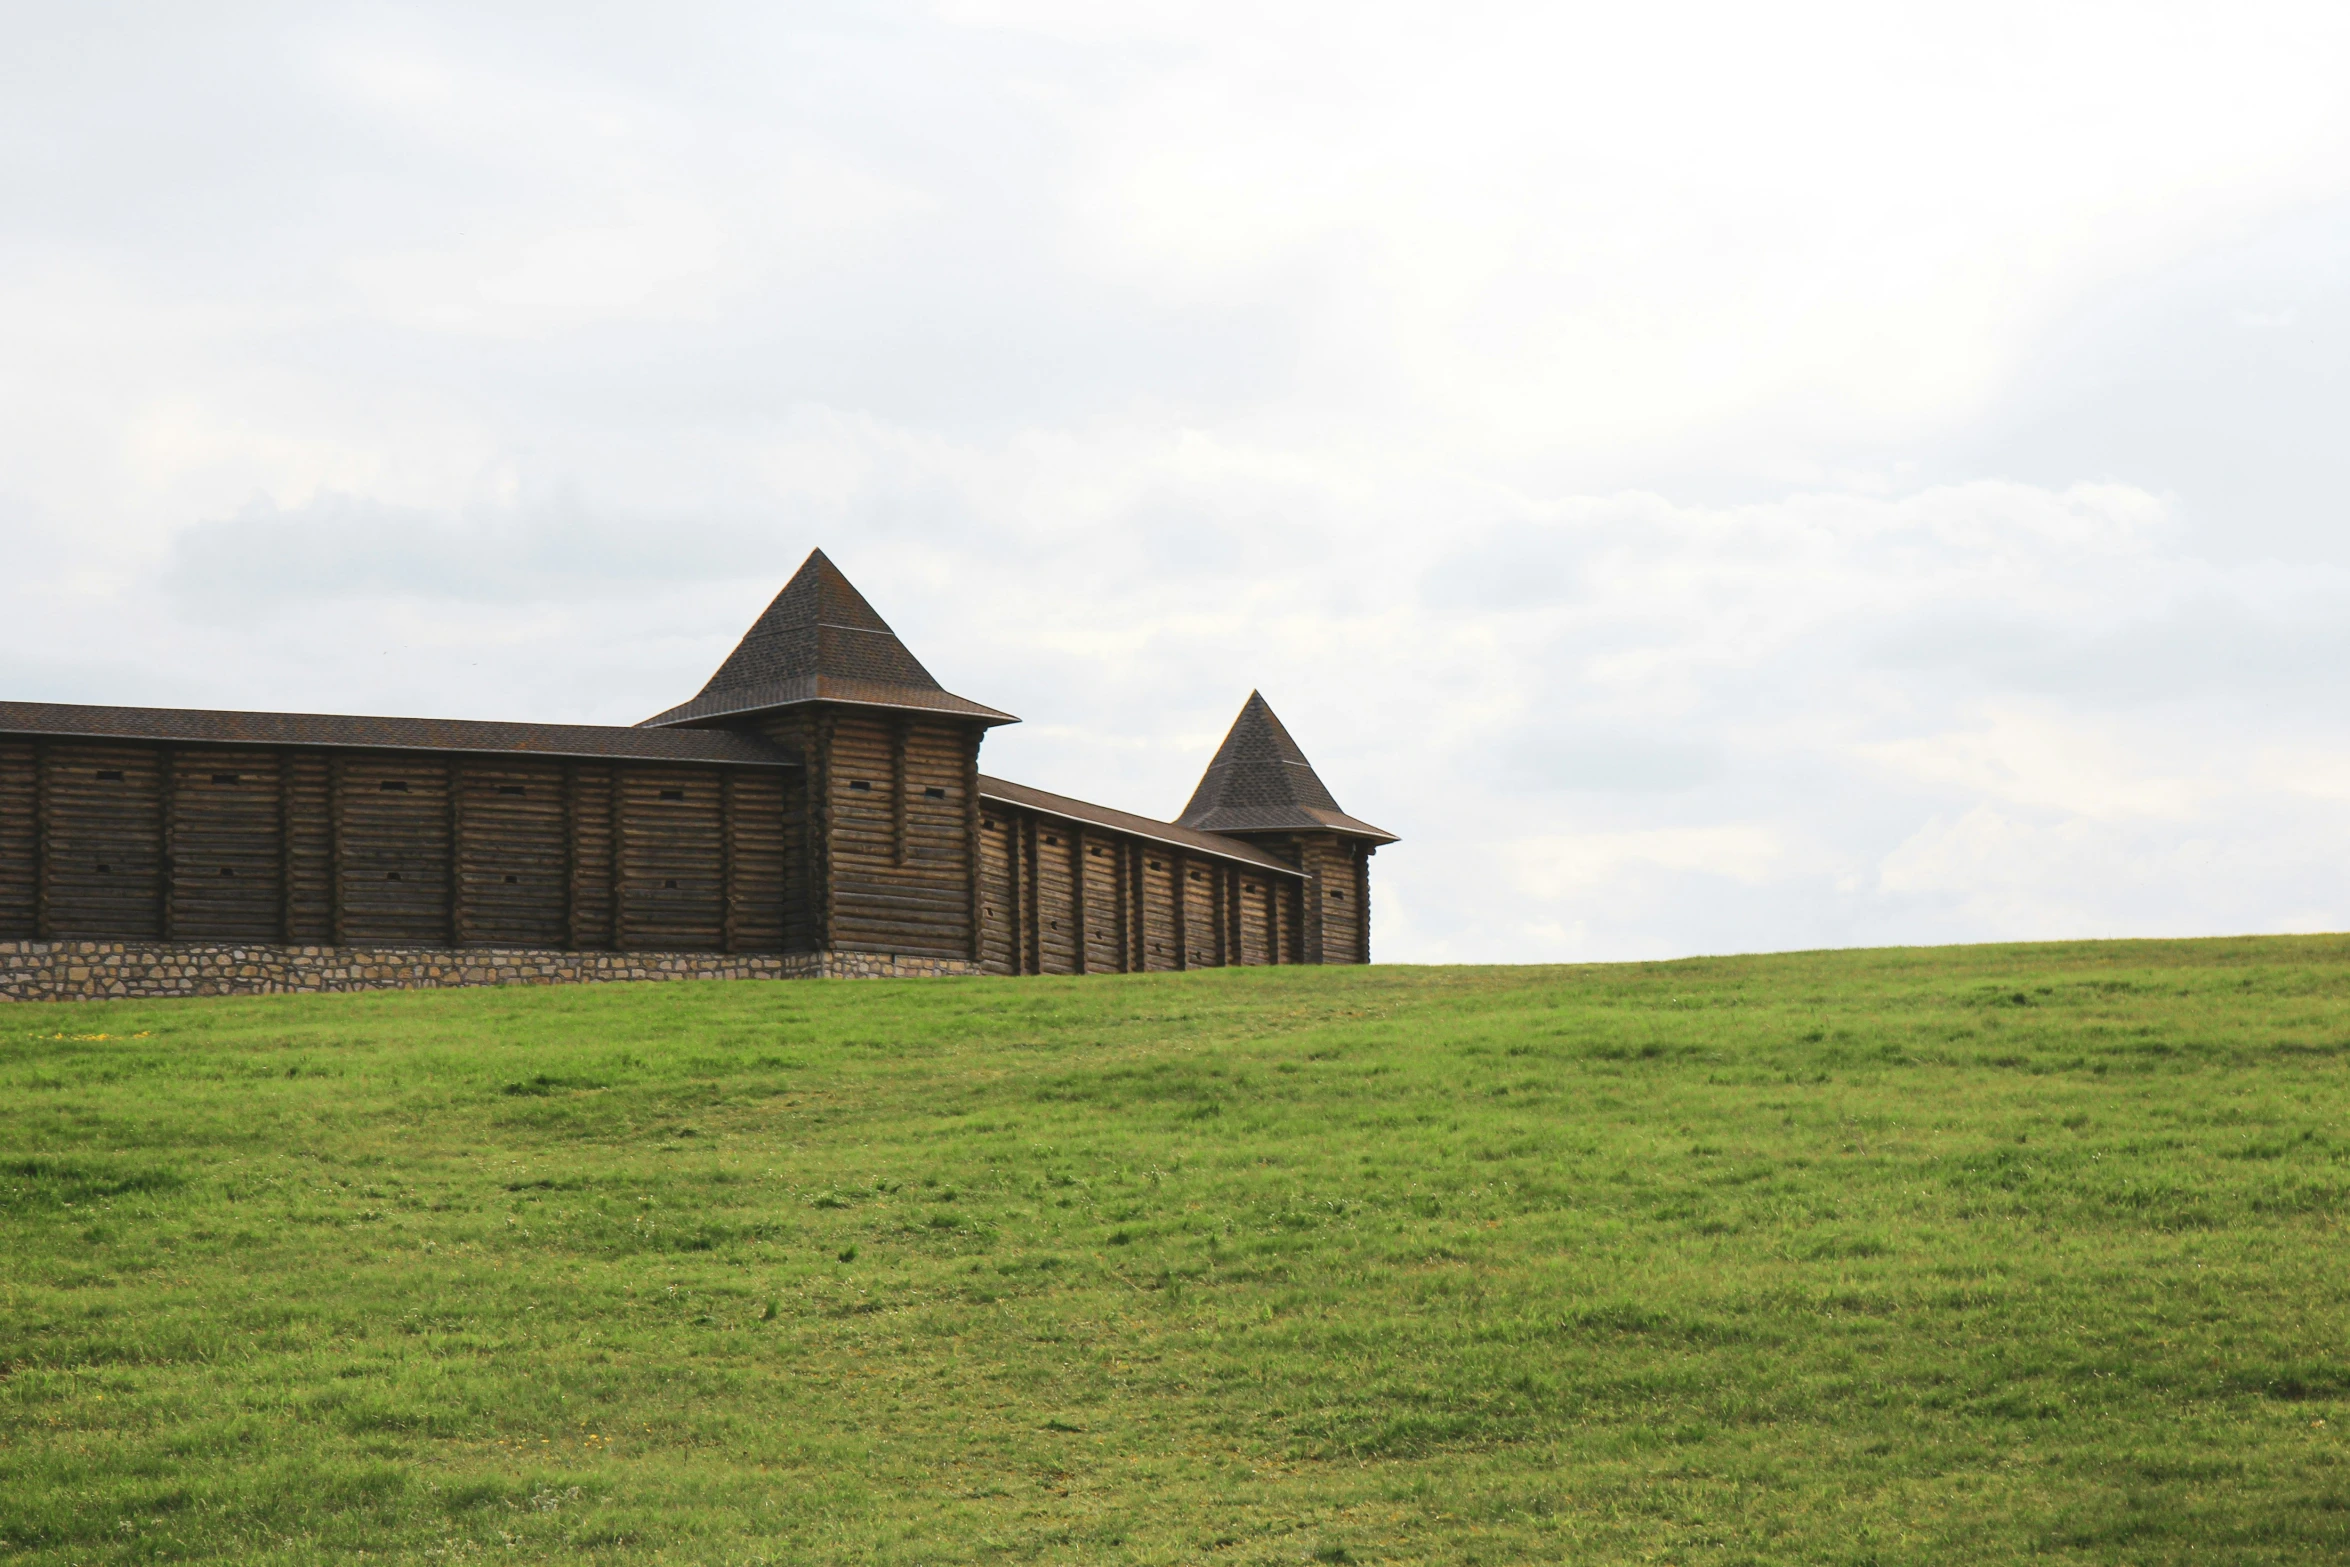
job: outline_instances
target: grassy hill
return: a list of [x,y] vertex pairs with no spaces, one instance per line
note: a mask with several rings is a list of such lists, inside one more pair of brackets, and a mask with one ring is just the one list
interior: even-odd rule
[[2350,1077],[2350,938],[1856,952],[1587,968],[1255,970],[1125,979],[663,986],[0,1009],[0,1562],[577,1560],[731,1562],[2313,1561],[2350,1555]]

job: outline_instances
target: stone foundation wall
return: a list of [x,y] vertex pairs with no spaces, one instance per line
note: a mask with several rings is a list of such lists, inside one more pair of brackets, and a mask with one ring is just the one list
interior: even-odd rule
[[0,1001],[54,1001],[639,981],[716,979],[904,978],[972,975],[977,966],[964,961],[846,952],[763,955],[702,953],[572,952],[521,949],[289,946],[258,944],[71,942],[0,942]]

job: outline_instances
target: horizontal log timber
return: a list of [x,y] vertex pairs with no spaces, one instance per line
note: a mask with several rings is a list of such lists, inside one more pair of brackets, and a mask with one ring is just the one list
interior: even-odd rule
[[897,921],[875,920],[861,922],[851,931],[844,932],[844,937],[854,936],[853,944],[863,949],[883,940],[903,940],[916,942],[926,947],[948,946],[959,942],[963,934],[960,925]]
[[967,905],[962,887],[939,879],[894,878],[874,874],[869,866],[858,865],[855,874],[841,873],[834,883],[837,892],[882,900],[963,911]]
[[878,903],[858,907],[853,918],[844,915],[841,924],[843,929],[867,929],[885,925],[962,933],[966,928],[966,915],[960,908],[926,908],[901,902],[886,905]]

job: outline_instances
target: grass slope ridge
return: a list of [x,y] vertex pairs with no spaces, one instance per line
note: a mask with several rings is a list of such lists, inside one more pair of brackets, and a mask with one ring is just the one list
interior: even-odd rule
[[0,1561],[406,1560],[1263,1562],[2314,1561],[2350,1554],[2350,1288],[2340,1241],[2350,1202],[2350,940],[2263,939],[1816,954],[1584,968],[1232,970],[1123,979],[607,987],[16,1008],[0,1011]]

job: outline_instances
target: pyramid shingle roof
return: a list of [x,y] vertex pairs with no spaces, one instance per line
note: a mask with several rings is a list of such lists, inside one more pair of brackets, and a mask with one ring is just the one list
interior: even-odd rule
[[824,553],[815,549],[694,699],[643,721],[645,728],[686,724],[811,702],[831,702],[919,711],[971,718],[990,725],[1018,722],[1013,716],[946,692]]
[[1225,833],[1260,831],[1332,831],[1385,843],[1396,841],[1393,834],[1345,814],[1260,692],[1252,692],[1177,822],[1202,831]]

